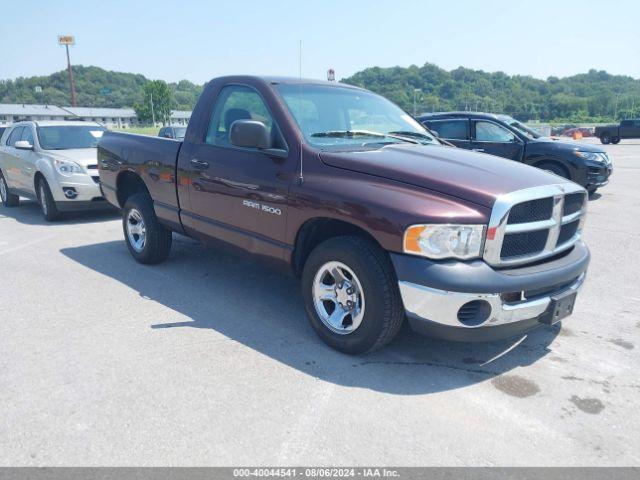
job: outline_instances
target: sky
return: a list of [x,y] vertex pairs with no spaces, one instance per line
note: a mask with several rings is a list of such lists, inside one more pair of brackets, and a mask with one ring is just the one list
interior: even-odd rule
[[640,78],[640,1],[636,0],[556,0],[510,1],[496,0],[464,1],[400,0],[383,2],[352,0],[297,1],[209,0],[107,0],[98,2],[83,0],[0,0],[0,79],[49,74],[67,67],[63,47],[57,46],[57,34],[75,35],[77,44],[71,49],[72,63],[97,66],[110,70],[139,73],[149,78],[176,81],[182,79],[203,83],[217,76],[231,74],[299,75],[300,40],[302,44],[302,75],[311,78],[326,78],[326,70],[333,67],[339,80],[365,68],[435,64],[448,70],[463,66],[469,68],[546,78],[551,75],[562,77],[585,72],[592,68]]

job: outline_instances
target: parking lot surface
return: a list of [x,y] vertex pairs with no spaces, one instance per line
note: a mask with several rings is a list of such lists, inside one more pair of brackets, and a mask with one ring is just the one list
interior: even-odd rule
[[509,342],[470,345],[431,340],[404,331],[390,347],[373,354],[353,358],[333,351],[318,339],[306,321],[298,282],[243,258],[207,249],[186,238],[177,237],[168,263],[151,267],[135,264],[125,246],[117,214],[78,214],[54,224],[45,224],[35,203],[25,201],[19,209],[0,209],[0,465],[143,465],[166,466],[219,465],[519,465],[637,465],[640,461],[640,314],[640,254],[640,142],[605,146],[614,157],[613,180],[590,201],[585,236],[594,257],[574,314],[561,327],[539,328],[510,353],[487,365],[480,365],[509,346]]

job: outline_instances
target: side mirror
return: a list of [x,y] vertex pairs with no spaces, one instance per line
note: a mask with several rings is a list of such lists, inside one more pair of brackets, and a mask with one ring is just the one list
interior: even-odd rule
[[15,149],[28,150],[33,150],[34,146],[27,141],[23,140],[19,141],[16,141],[14,145]]
[[231,144],[239,147],[265,149],[270,148],[271,144],[269,133],[265,124],[261,122],[253,120],[237,120],[231,124],[229,135],[229,140]]

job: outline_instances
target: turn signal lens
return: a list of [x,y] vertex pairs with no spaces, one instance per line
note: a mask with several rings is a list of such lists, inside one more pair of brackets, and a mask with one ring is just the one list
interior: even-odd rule
[[403,249],[405,253],[423,256],[428,258],[437,259],[453,258],[462,259],[480,258],[484,234],[485,225],[450,225],[426,224],[424,225],[413,225],[406,229],[404,236]]

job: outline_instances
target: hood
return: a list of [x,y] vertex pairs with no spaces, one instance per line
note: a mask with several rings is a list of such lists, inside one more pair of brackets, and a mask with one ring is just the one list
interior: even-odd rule
[[558,177],[536,168],[513,161],[494,156],[456,148],[436,146],[390,145],[377,150],[368,151],[332,152],[324,151],[319,154],[321,159],[326,165],[398,181],[456,197],[491,208],[498,196],[518,190],[537,186],[561,183]]
[[601,147],[592,144],[575,142],[562,140],[557,140],[547,137],[541,137],[534,140],[529,140],[528,149],[532,146],[544,147],[545,151],[550,150],[560,152],[565,152],[578,151],[600,153],[606,153]]
[[90,165],[97,165],[97,148],[88,148],[84,149],[57,150],[47,151],[47,153],[50,157],[62,160],[70,160],[86,168]]

